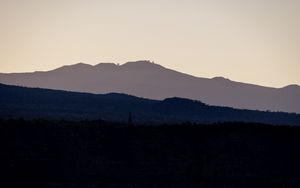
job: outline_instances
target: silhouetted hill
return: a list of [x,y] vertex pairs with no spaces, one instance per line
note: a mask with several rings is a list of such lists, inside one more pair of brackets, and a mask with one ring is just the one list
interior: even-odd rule
[[246,110],[241,110],[225,107],[210,106],[198,101],[180,98],[169,98],[162,101],[140,98],[124,94],[113,93],[104,95],[72,92],[33,88],[27,88],[15,86],[11,86],[0,84],[0,117],[5,118],[17,118],[21,117],[26,119],[39,118],[58,119],[81,120],[88,119],[90,120],[99,119],[115,121],[127,121],[129,113],[132,114],[134,122],[138,124],[143,123],[175,123],[188,121],[205,123],[229,121],[258,122],[272,124],[300,125],[300,115],[285,113],[277,113]]
[[207,104],[219,106],[225,106],[243,109],[264,110],[290,112],[300,113],[300,87],[297,85],[293,85],[282,88],[272,88],[236,82],[230,80],[222,77],[218,77],[210,79],[197,77],[171,70],[157,64],[146,61],[138,61],[134,62],[129,62],[122,65],[116,65],[112,63],[103,63],[93,66],[81,63],[63,67],[47,72],[0,74],[0,83],[13,85],[54,89],[101,94],[114,92],[115,93],[123,93],[146,98],[162,100],[173,96],[203,101]]

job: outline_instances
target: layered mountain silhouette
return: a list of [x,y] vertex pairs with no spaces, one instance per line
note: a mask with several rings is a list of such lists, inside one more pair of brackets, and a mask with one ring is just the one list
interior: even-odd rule
[[38,118],[49,119],[82,120],[95,120],[99,119],[111,121],[118,121],[123,122],[128,120],[130,113],[133,121],[138,124],[143,123],[155,124],[162,123],[175,123],[188,122],[207,123],[231,121],[265,123],[269,124],[296,125],[300,125],[300,115],[293,113],[266,112],[249,110],[241,110],[225,107],[210,106],[198,101],[175,97],[162,100],[153,100],[135,97],[129,95],[113,93],[109,94],[93,94],[63,91],[44,89],[19,87],[0,84],[0,118],[17,118],[34,119]]
[[202,101],[203,102],[212,105],[232,107],[241,109],[262,110],[300,113],[300,87],[297,85],[292,85],[282,88],[273,88],[237,82],[220,77],[210,79],[197,77],[175,71],[149,61],[138,61],[134,62],[129,62],[122,65],[118,65],[111,63],[101,63],[94,66],[81,63],[63,67],[46,72],[0,74],[0,83],[12,85],[53,89],[100,94],[115,92],[116,93],[123,93],[140,97],[160,100],[172,97],[179,97]]

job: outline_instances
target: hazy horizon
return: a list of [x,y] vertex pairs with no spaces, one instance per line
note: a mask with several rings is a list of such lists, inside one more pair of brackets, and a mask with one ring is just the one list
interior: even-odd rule
[[294,0],[247,0],[243,1],[233,0],[226,1],[216,0],[159,1],[133,0],[123,1],[113,0],[109,1],[99,0],[38,0],[1,0],[0,5],[0,22],[1,26],[0,35],[0,73],[19,72],[48,71],[66,65],[75,64],[81,62],[93,65],[103,62],[109,62],[123,64],[129,61],[148,59],[168,68],[199,77],[211,78],[221,76],[235,81],[279,88],[291,84],[300,84],[300,45],[300,1]]

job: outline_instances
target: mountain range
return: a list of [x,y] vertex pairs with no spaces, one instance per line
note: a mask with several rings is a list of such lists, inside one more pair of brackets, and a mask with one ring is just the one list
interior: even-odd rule
[[53,89],[97,94],[116,93],[122,93],[150,99],[161,100],[168,98],[175,97],[186,98],[201,101],[207,104],[211,105],[231,107],[240,109],[261,110],[265,111],[282,112],[300,113],[300,86],[296,85],[291,85],[281,88],[273,88],[237,82],[221,77],[211,78],[213,79],[197,77],[172,70],[148,61],[136,61],[119,65],[111,63],[101,63],[94,66],[82,63],[61,67],[54,70],[42,72],[41,71],[29,73],[0,73],[0,83],[12,85]]
[[153,100],[135,97],[130,95],[114,93],[106,94],[93,94],[52,90],[48,89],[30,88],[0,84],[0,118],[13,118],[36,119],[40,118],[45,119],[86,120],[96,120],[100,119],[110,121],[127,122],[130,117],[134,123],[141,124],[180,123],[185,122],[208,123],[233,121],[238,122],[251,122],[264,123],[278,125],[300,125],[300,115],[293,113],[266,112],[250,110],[242,110],[225,107],[210,106],[198,101],[175,97],[162,100]]

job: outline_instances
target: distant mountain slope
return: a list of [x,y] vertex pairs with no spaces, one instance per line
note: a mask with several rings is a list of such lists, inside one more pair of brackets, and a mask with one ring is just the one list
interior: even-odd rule
[[279,111],[300,113],[300,88],[297,84],[278,89],[236,82],[220,77],[209,79],[196,77],[165,68],[157,64],[152,63],[148,61],[138,61],[136,62],[129,62],[123,65],[117,65],[110,63],[103,63],[93,66],[81,63],[63,67],[47,72],[0,74],[0,83],[23,86],[44,88],[73,91],[101,94],[114,92],[121,93],[154,99],[163,99],[173,97],[179,97],[200,100],[210,105],[225,106],[243,109]]
[[101,119],[115,121],[127,121],[130,113],[132,113],[133,121],[137,123],[173,123],[189,121],[192,122],[207,123],[227,121],[234,121],[255,122],[273,124],[300,125],[300,115],[285,113],[276,113],[246,110],[240,110],[224,107],[209,106],[201,102],[180,98],[169,98],[162,101],[145,99],[122,94],[113,93],[104,95],[61,91],[45,89],[41,89],[27,88],[15,86],[11,86],[0,84],[0,117],[5,118],[17,118],[21,117],[26,119],[37,118],[80,120],[89,119]]

